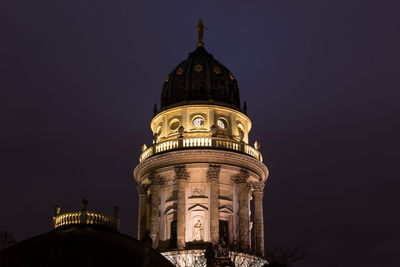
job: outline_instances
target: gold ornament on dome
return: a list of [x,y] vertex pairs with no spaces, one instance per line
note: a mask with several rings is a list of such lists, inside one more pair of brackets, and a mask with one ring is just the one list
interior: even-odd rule
[[202,19],[200,19],[197,26],[198,38],[197,46],[204,46],[203,40],[204,30],[208,30],[207,29],[204,24],[203,25]]
[[183,73],[183,68],[181,67],[179,67],[176,72],[177,75],[182,75]]
[[194,70],[197,72],[201,72],[203,69],[202,65],[198,64],[196,66],[195,64]]
[[231,80],[234,80],[235,79],[233,75],[231,74],[233,73],[229,73],[229,76]]
[[169,80],[169,75],[165,78],[165,82],[168,82]]
[[216,74],[220,74],[221,72],[221,68],[217,66],[213,66],[215,67],[213,69]]

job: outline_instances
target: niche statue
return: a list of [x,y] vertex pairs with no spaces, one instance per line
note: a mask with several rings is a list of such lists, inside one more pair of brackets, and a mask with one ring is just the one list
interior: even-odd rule
[[202,241],[203,239],[203,225],[199,219],[194,225],[194,240],[197,241]]

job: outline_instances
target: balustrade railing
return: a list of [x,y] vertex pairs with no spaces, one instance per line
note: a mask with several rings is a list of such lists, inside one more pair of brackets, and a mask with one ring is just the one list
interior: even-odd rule
[[54,229],[58,227],[69,225],[78,224],[82,224],[101,225],[110,227],[118,230],[119,224],[119,219],[111,216],[98,213],[83,211],[78,212],[65,213],[56,215],[53,219],[53,227]]
[[188,148],[211,148],[222,149],[240,152],[247,154],[261,161],[262,161],[262,156],[260,152],[256,149],[245,143],[227,139],[212,137],[191,137],[189,138],[179,138],[158,143],[148,148],[144,151],[142,153],[139,160],[141,162],[150,157],[156,154],[163,152],[177,149]]

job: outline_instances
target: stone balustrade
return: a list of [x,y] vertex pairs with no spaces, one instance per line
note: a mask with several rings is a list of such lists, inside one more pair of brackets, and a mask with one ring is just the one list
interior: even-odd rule
[[114,229],[119,229],[119,219],[115,217],[98,213],[84,211],[80,211],[76,212],[65,213],[59,214],[53,217],[53,229],[67,225],[80,224],[101,225],[110,227]]
[[165,141],[157,143],[143,151],[140,157],[140,162],[154,155],[162,152],[174,150],[178,149],[191,148],[204,148],[219,149],[228,150],[232,151],[239,152],[249,155],[261,161],[262,163],[262,155],[258,150],[243,142],[239,142],[234,140],[212,137],[191,137],[189,138],[179,138],[172,140]]

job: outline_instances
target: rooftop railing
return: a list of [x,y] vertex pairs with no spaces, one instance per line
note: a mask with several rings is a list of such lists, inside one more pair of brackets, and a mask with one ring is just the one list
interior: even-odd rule
[[141,162],[150,157],[159,153],[180,149],[189,148],[203,148],[220,149],[238,152],[246,154],[251,156],[257,159],[262,162],[262,156],[260,152],[256,149],[249,145],[245,143],[232,140],[214,137],[193,137],[185,138],[181,137],[173,140],[164,141],[156,144],[144,150],[141,155],[139,160]]
[[98,213],[91,212],[85,211],[75,212],[65,213],[59,214],[53,217],[53,229],[63,226],[70,225],[82,224],[95,225],[101,225],[110,227],[114,229],[118,229],[119,225],[119,219],[115,217]]

